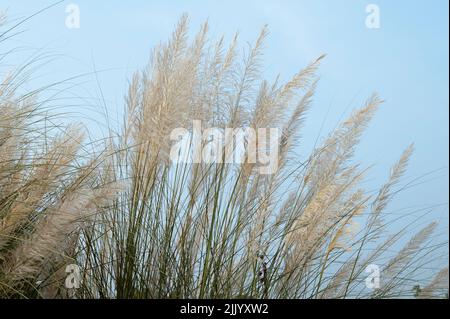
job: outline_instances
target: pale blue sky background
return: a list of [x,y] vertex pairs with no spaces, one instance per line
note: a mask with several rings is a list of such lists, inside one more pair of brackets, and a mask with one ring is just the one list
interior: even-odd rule
[[[402,192],[390,208],[393,212],[400,208],[415,209],[436,206],[431,218],[442,220],[442,232],[448,232],[449,95],[448,34],[448,0],[414,1],[373,0],[247,1],[94,1],[81,0],[64,2],[35,17],[19,29],[27,31],[9,42],[8,46],[20,46],[60,54],[52,64],[44,66],[38,73],[40,77],[33,81],[36,85],[91,72],[95,69],[102,70],[97,79],[91,75],[74,81],[80,85],[66,94],[66,99],[73,95],[97,98],[101,95],[99,83],[109,111],[113,115],[121,109],[127,81],[133,71],[146,65],[152,46],[167,39],[181,14],[185,12],[190,15],[193,33],[206,18],[210,21],[212,38],[225,34],[228,40],[239,29],[242,41],[253,41],[264,24],[268,23],[270,30],[265,59],[265,76],[270,80],[279,72],[285,80],[322,53],[328,54],[320,70],[321,79],[314,104],[303,132],[303,149],[305,153],[309,151],[324,124],[321,134],[325,135],[341,118],[360,105],[373,91],[377,91],[386,101],[365,135],[357,152],[357,159],[367,165],[375,164],[368,176],[368,189],[375,188],[387,178],[389,169],[409,143],[414,142],[417,148],[404,183],[433,172],[417,181],[418,185]],[[0,8],[9,8],[9,19],[24,17],[52,3],[48,0],[1,0]],[[381,11],[381,29],[369,29],[365,27],[366,7],[370,3],[377,4]],[[65,7],[71,3],[79,5],[81,16],[81,29],[67,29]],[[98,101],[74,99],[75,103],[98,105]],[[79,111],[92,118],[93,113],[85,108],[77,107]],[[24,50],[21,57],[29,56],[33,51]]]

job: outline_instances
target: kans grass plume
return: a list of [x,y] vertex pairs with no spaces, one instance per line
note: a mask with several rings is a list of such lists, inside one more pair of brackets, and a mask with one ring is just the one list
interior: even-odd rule
[[[50,139],[36,122],[35,95],[16,95],[15,77],[5,76],[0,92],[0,296],[103,298],[335,298],[442,297],[448,287],[448,268],[436,272],[430,281],[423,277],[424,259],[431,260],[448,242],[433,242],[436,223],[426,226],[398,249],[405,231],[388,235],[389,215],[385,213],[411,157],[413,146],[408,147],[391,171],[390,177],[375,195],[362,188],[367,169],[354,160],[354,151],[370,121],[383,101],[375,93],[306,157],[299,154],[300,132],[318,83],[317,70],[324,56],[320,56],[283,84],[278,78],[272,82],[262,79],[263,46],[269,30],[265,26],[253,45],[241,57],[237,34],[226,47],[224,37],[215,42],[208,38],[208,23],[204,24],[191,42],[188,37],[188,17],[182,16],[170,40],[154,49],[149,65],[132,77],[126,97],[126,115],[121,130],[109,136],[108,158],[92,156],[82,164],[77,160],[84,136],[77,127]],[[201,120],[205,127],[249,127],[254,129],[271,127],[280,128],[279,169],[273,175],[260,175],[255,164],[245,160],[255,155],[245,152],[243,163],[171,163],[169,156],[172,144],[170,134],[175,128],[190,128],[193,120]],[[77,263],[81,269],[80,288],[69,291],[64,287],[64,266]],[[380,287],[374,290],[365,288],[366,267],[372,264],[380,265],[382,279]],[[412,283],[423,279],[423,289],[415,293]],[[104,186],[106,181],[121,185],[120,190]]]
[[[64,127],[54,124],[56,118],[50,115],[48,110],[39,99],[39,90],[22,93],[22,84],[27,82],[29,64],[1,75],[0,98],[0,298],[19,297],[54,297],[67,295],[64,291],[58,292],[64,288],[65,270],[66,265],[76,263],[74,248],[77,244],[82,226],[90,221],[99,209],[107,204],[115,195],[115,187],[107,186],[103,183],[107,178],[105,172],[98,169],[99,165],[104,162],[103,156],[93,155],[84,160],[80,151],[83,147],[84,134],[80,126],[73,125]],[[0,45],[4,44],[14,29],[5,27],[6,31],[0,30]],[[4,61],[9,53],[1,53],[0,61]],[[0,26],[4,19],[0,18]]]

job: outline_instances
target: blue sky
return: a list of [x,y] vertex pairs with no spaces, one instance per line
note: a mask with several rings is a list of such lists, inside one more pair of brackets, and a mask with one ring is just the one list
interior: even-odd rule
[[[26,31],[10,41],[10,45],[26,48],[12,63],[19,63],[36,49],[55,54],[55,61],[39,70],[39,78],[35,78],[30,85],[55,81],[100,69],[98,76],[88,76],[77,80],[77,85],[68,94],[67,98],[78,96],[97,98],[103,95],[109,112],[113,114],[120,113],[128,79],[133,71],[144,66],[147,62],[151,48],[159,42],[167,39],[181,14],[189,13],[193,33],[206,18],[210,21],[212,38],[225,34],[228,40],[238,30],[242,42],[254,40],[262,26],[267,23],[270,29],[265,58],[264,74],[269,80],[279,73],[285,80],[323,52],[328,55],[319,72],[321,79],[313,106],[303,131],[304,141],[301,151],[308,152],[319,133],[323,136],[354,108],[360,106],[371,93],[376,91],[386,100],[364,137],[355,156],[366,165],[374,165],[368,176],[368,189],[374,188],[387,178],[390,167],[411,142],[415,143],[416,151],[404,183],[432,172],[413,184],[419,184],[402,192],[391,209],[437,206],[431,218],[440,219],[448,230],[449,97],[448,32],[448,0],[414,1],[371,0],[249,1],[101,1],[74,0],[64,2],[35,17],[20,28]],[[8,8],[8,15],[11,20],[28,15],[54,2],[50,1],[1,0],[0,8]],[[65,25],[66,5],[76,3],[80,9],[80,29],[68,29]],[[366,28],[366,5],[373,3],[380,7],[380,29]],[[79,112],[92,119],[93,110],[79,107]],[[99,105],[98,101],[83,99],[88,105]]]

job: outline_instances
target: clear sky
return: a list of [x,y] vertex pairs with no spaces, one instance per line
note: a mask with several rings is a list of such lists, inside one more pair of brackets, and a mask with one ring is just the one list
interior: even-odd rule
[[[391,209],[428,207],[436,205],[432,218],[441,219],[444,230],[448,231],[449,95],[448,0],[369,0],[316,0],[270,1],[266,0],[192,1],[97,1],[76,0],[63,2],[35,17],[19,28],[24,31],[7,44],[55,53],[56,61],[39,69],[37,83],[56,81],[100,69],[97,77],[90,76],[77,79],[78,86],[71,90],[79,96],[97,98],[103,94],[109,113],[120,113],[128,79],[133,71],[144,66],[147,62],[151,48],[159,42],[167,39],[182,13],[189,13],[193,33],[206,18],[210,21],[212,37],[224,34],[229,40],[235,31],[240,31],[241,41],[253,41],[263,25],[267,23],[270,29],[265,58],[265,76],[270,80],[279,72],[285,80],[322,53],[328,54],[320,70],[321,79],[313,107],[303,131],[305,152],[309,151],[318,134],[325,135],[341,118],[360,105],[372,92],[377,91],[386,101],[364,136],[357,153],[357,159],[368,165],[374,165],[368,176],[368,189],[381,184],[387,177],[390,167],[409,143],[414,142],[417,148],[404,183],[420,178],[412,187],[402,192]],[[53,0],[1,0],[0,8],[8,8],[8,17],[12,20],[29,15],[53,3]],[[68,29],[65,24],[66,6],[72,2],[80,7],[80,29]],[[380,10],[380,29],[371,29],[365,25],[367,4],[377,4]],[[17,62],[33,52],[25,49],[17,58]],[[99,105],[98,101],[85,99],[86,104]],[[86,110],[85,116],[92,118],[92,114]]]

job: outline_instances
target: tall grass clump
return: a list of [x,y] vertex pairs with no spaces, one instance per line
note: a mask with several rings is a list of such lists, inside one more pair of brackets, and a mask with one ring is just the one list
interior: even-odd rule
[[[6,60],[15,50],[4,49],[9,40],[26,19],[8,26],[0,13],[0,298],[393,298],[398,297],[439,298],[448,293],[448,267],[436,270],[435,263],[449,243],[438,240],[435,234],[437,223],[432,222],[417,229],[403,216],[389,214],[388,207],[394,195],[402,189],[401,180],[413,151],[412,145],[401,152],[385,183],[376,192],[363,188],[368,169],[354,159],[355,149],[382,101],[375,93],[362,107],[356,110],[307,155],[300,141],[302,127],[318,83],[317,71],[324,56],[320,56],[286,82],[264,80],[262,76],[262,57],[267,28],[263,28],[255,43],[240,55],[237,34],[228,46],[222,37],[216,43],[208,38],[208,24],[204,24],[191,42],[188,37],[188,18],[183,16],[169,41],[154,49],[149,66],[133,75],[125,101],[126,109],[123,125],[106,138],[107,144],[87,143],[81,125],[63,125],[49,104],[54,98],[60,104],[65,101],[53,95],[61,82],[30,90],[26,85],[36,65],[45,65],[39,54],[18,68],[10,68]],[[236,163],[176,163],[171,160],[172,146],[171,133],[178,128],[191,128],[194,120],[201,121],[203,128],[278,128],[282,133],[279,140],[278,169],[272,174],[261,174],[258,165],[248,160],[256,155],[247,150],[242,153],[243,160]],[[377,289],[367,289],[367,269],[374,265],[379,266],[381,283]],[[67,285],[67,265],[76,265],[81,271],[75,285]],[[390,234],[389,222],[401,221],[402,229]]]
[[[423,272],[447,243],[433,241],[434,222],[417,229],[409,241],[403,238],[412,230],[406,225],[401,231],[389,234],[387,207],[396,193],[413,151],[413,146],[408,146],[393,165],[388,179],[375,193],[362,188],[367,169],[354,160],[354,150],[382,101],[375,93],[308,155],[300,154],[300,132],[317,86],[317,70],[323,58],[319,57],[284,83],[277,79],[271,82],[262,79],[262,57],[267,28],[263,28],[254,45],[241,56],[236,35],[227,47],[223,38],[214,43],[208,37],[208,24],[203,25],[193,41],[188,40],[188,19],[184,16],[178,24],[170,40],[154,49],[149,66],[136,73],[131,80],[126,98],[126,114],[122,129],[110,137],[113,153],[109,169],[124,187],[112,204],[83,228],[76,258],[83,270],[82,287],[75,292],[78,298],[385,298],[414,296],[413,282],[426,278],[418,297],[442,297],[448,288],[448,268],[438,271],[430,270],[424,278]],[[169,157],[173,143],[170,139],[171,132],[178,127],[191,128],[193,120],[201,120],[204,127],[233,128],[279,128],[282,133],[279,145],[279,169],[272,175],[261,175],[253,163],[173,163]],[[365,287],[367,265],[379,265],[381,276],[380,288],[371,290]],[[253,155],[245,152],[244,159]]]
[[108,175],[98,168],[103,161],[102,156],[94,156],[82,152],[84,136],[81,127],[75,125],[63,126],[57,123],[57,117],[46,105],[49,100],[40,100],[39,95],[44,89],[28,90],[24,87],[38,58],[33,58],[22,66],[17,68],[7,68],[6,60],[15,50],[5,51],[6,41],[16,32],[16,28],[5,25],[4,15],[0,15],[0,156],[0,298],[47,298],[68,296],[64,286],[66,265],[76,263],[76,253],[81,229],[101,207],[107,203],[113,196],[111,188],[102,186]]

